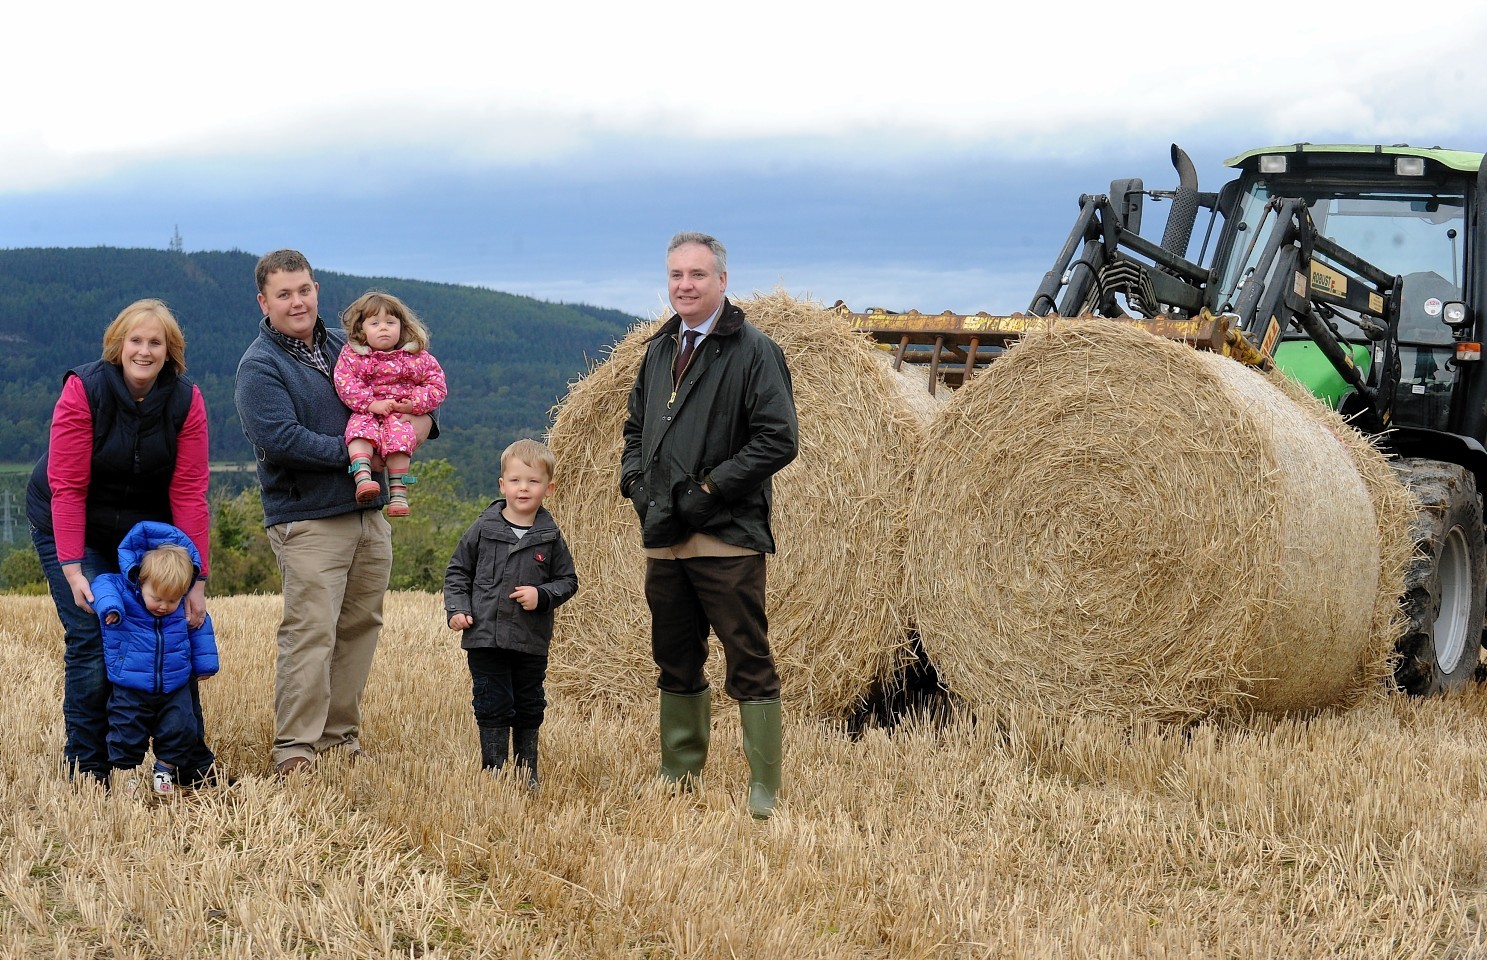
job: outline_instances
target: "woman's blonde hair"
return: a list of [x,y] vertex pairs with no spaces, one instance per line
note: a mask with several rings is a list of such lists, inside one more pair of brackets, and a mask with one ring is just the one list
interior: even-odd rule
[[401,336],[395,349],[402,349],[408,344],[413,344],[417,351],[427,350],[429,337],[427,328],[414,312],[396,296],[378,291],[372,291],[362,295],[342,312],[341,321],[349,340],[356,345],[367,346],[363,325],[367,318],[385,312],[401,321]]
[[179,374],[185,372],[185,338],[177,321],[165,303],[159,299],[149,298],[136,301],[123,309],[104,331],[102,343],[102,359],[106,362],[117,365],[121,363],[123,343],[135,326],[148,319],[156,319],[161,325],[167,352],[166,362]]

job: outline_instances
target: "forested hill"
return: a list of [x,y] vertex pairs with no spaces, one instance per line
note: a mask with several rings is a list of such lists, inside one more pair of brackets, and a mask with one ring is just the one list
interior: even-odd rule
[[[234,374],[239,357],[256,332],[261,317],[253,277],[257,256],[239,251],[194,253],[120,248],[58,249],[0,249],[0,404],[0,461],[33,461],[45,447],[48,423],[64,371],[100,355],[102,331],[125,305],[142,297],[159,297],[171,307],[186,333],[188,373],[201,385],[209,410],[213,461],[252,459],[233,407]],[[339,312],[359,294],[374,288],[398,295],[426,320],[432,334],[431,349],[447,373],[451,395],[440,413],[441,437],[428,447],[427,454],[454,462],[471,494],[493,492],[499,453],[510,440],[546,430],[550,408],[568,388],[637,319],[618,311],[582,305],[555,304],[468,286],[318,272],[321,317],[337,325]]]

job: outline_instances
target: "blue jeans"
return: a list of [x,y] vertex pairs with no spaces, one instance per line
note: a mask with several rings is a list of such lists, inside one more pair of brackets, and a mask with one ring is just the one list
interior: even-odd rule
[[494,648],[466,649],[473,690],[472,704],[478,726],[486,728],[509,727],[520,729],[537,729],[543,721],[546,707],[544,684],[548,657]]
[[[108,703],[111,687],[105,669],[101,627],[97,616],[78,606],[57,558],[54,534],[32,527],[31,534],[64,634],[64,672],[63,715],[65,728],[64,763],[69,779],[82,772],[104,781],[112,770],[108,747]],[[215,758],[204,741],[204,726],[195,678],[191,682],[193,710],[197,727],[197,742],[182,767],[180,782],[188,784],[205,777]],[[90,581],[104,573],[118,573],[117,557],[86,547],[81,570]]]
[[[112,769],[107,750],[107,706],[110,689],[105,670],[101,629],[98,617],[74,603],[72,591],[57,559],[55,540],[52,533],[32,527],[31,534],[64,634],[64,688],[62,705],[65,728],[64,760],[69,778],[83,772],[104,780]],[[108,556],[86,547],[81,569],[90,582],[102,573],[118,573],[117,556]]]

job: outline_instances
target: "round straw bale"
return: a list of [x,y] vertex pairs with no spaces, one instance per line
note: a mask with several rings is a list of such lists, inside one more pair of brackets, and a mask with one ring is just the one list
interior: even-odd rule
[[[1093,713],[1134,721],[1184,721],[1227,712],[1286,712],[1354,701],[1387,670],[1392,615],[1410,546],[1397,514],[1408,500],[1369,445],[1342,439],[1353,431],[1292,400],[1264,376],[1229,360],[1112,321],[1068,321],[1027,338],[954,395],[933,424],[913,489],[907,564],[909,602],[927,654],[951,690],[972,704],[996,708],[1027,706],[1056,714]],[[1359,459],[1370,459],[1368,480],[1359,472]]]
[[[791,372],[800,430],[798,458],[774,478],[773,530],[779,551],[769,562],[766,588],[771,640],[788,709],[837,719],[849,713],[874,683],[901,667],[907,656],[907,618],[901,598],[907,520],[904,498],[932,404],[923,378],[892,372],[890,359],[828,309],[778,292],[738,301],[751,322],[779,343]],[[661,322],[654,321],[634,327],[595,368],[573,386],[558,407],[548,439],[558,462],[557,490],[551,507],[573,551],[580,581],[579,593],[559,610],[548,684],[556,694],[584,701],[654,697],[656,671],[650,656],[649,613],[642,588],[645,563],[635,510],[619,494],[619,465],[628,395],[649,339]],[[722,655],[714,639],[709,679],[721,691]]]
[[1378,535],[1379,580],[1371,616],[1369,636],[1370,648],[1363,653],[1364,669],[1372,675],[1362,678],[1339,703],[1352,706],[1365,699],[1381,699],[1393,689],[1395,650],[1406,623],[1399,602],[1404,591],[1406,574],[1416,548],[1412,536],[1412,524],[1419,504],[1371,438],[1352,428],[1343,417],[1300,384],[1276,370],[1268,374],[1270,381],[1307,412],[1308,416],[1325,426],[1349,451],[1370,496]]

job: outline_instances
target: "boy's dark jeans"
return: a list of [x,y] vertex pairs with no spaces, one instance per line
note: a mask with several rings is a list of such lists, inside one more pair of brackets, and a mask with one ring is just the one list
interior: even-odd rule
[[537,729],[543,721],[546,704],[544,686],[548,657],[494,648],[467,649],[467,659],[472,679],[472,705],[478,726],[483,728],[510,727],[520,729]]
[[183,780],[192,778],[210,766],[210,760],[198,770],[202,757],[195,751],[206,750],[206,757],[212,757],[199,735],[197,714],[191,690],[187,685],[170,694],[153,694],[114,685],[110,694],[108,711],[109,721],[108,744],[111,764],[117,768],[133,768],[141,762],[152,741],[155,758],[181,770]]

